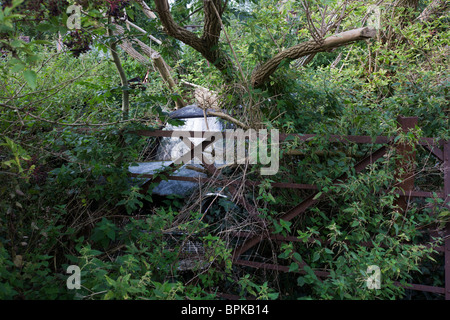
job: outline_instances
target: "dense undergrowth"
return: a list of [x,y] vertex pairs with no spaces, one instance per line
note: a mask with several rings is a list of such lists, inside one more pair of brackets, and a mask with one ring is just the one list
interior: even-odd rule
[[[351,169],[357,162],[382,146],[330,143],[328,135],[359,135],[396,137],[394,142],[412,145],[417,154],[416,189],[438,192],[443,188],[442,164],[425,149],[414,144],[420,137],[450,138],[448,118],[448,32],[431,32],[448,28],[448,18],[442,18],[425,25],[401,29],[405,40],[394,45],[373,41],[370,46],[359,43],[317,56],[308,67],[295,67],[295,61],[280,68],[267,88],[250,90],[242,84],[220,88],[221,75],[189,48],[162,48],[167,60],[175,65],[174,76],[226,93],[228,112],[248,123],[261,122],[263,127],[274,128],[287,133],[317,134],[316,138],[303,142],[291,138],[282,145],[279,174],[268,177],[258,176],[258,168],[239,168],[229,174],[264,180],[261,186],[244,190],[246,198],[273,227],[274,234],[294,236],[298,241],[287,242],[265,241],[252,253],[256,261],[281,264],[290,268],[286,273],[259,270],[230,264],[234,241],[214,226],[220,219],[204,220],[196,197],[160,199],[134,185],[127,174],[130,164],[142,160],[147,149],[155,141],[133,134],[133,130],[160,128],[174,106],[171,94],[155,70],[145,68],[122,53],[123,66],[129,78],[144,77],[149,70],[149,82],[131,89],[130,119],[122,122],[120,106],[122,90],[119,77],[104,44],[78,56],[67,50],[56,52],[51,32],[37,33],[29,44],[17,39],[21,29],[8,28],[7,20],[0,21],[9,42],[14,38],[18,56],[5,55],[0,61],[1,76],[0,97],[0,299],[218,299],[221,293],[261,299],[375,299],[424,298],[421,294],[406,290],[408,282],[443,286],[442,257],[434,250],[441,242],[427,231],[440,231],[450,213],[439,197],[411,201],[405,215],[398,206],[396,189],[399,156],[394,145],[387,146],[387,154],[360,174]],[[285,34],[285,43],[298,41],[287,31],[294,26],[273,14],[274,7],[269,6],[259,11],[260,17],[230,14],[225,22],[233,44],[245,70],[278,49],[273,34]],[[284,213],[307,197],[311,192],[270,188],[270,182],[288,182],[318,185],[317,204],[293,221],[279,220]],[[187,243],[199,243],[203,254],[189,271],[179,267],[189,259],[184,252]],[[243,212],[234,203],[219,201],[209,214],[221,217]],[[381,290],[367,290],[368,266],[378,266],[382,276]],[[397,116],[418,116],[418,126],[408,133],[399,132]],[[81,273],[81,288],[69,290],[67,286],[69,265],[79,266]],[[314,271],[327,272],[327,278],[318,278]],[[341,185],[334,182],[345,174],[347,178]],[[343,58],[336,66],[332,64],[340,53]],[[279,31],[261,26],[281,25]],[[440,295],[426,295],[431,299],[441,299]],[[252,227],[257,234],[268,231]],[[366,64],[370,54],[372,65]]]

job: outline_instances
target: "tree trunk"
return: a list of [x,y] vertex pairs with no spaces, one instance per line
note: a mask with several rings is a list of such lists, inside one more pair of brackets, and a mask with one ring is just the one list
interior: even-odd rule
[[[197,51],[208,61],[216,67],[224,76],[228,80],[232,80],[234,73],[234,66],[229,58],[219,47],[219,43],[221,28],[219,20],[218,20],[223,13],[225,7],[221,4],[221,0],[208,0],[204,1],[204,7],[205,19],[202,38],[180,26],[175,22],[170,12],[169,4],[167,0],[155,0],[156,10],[167,34],[190,46]],[[219,18],[213,8],[216,7],[219,13]]]

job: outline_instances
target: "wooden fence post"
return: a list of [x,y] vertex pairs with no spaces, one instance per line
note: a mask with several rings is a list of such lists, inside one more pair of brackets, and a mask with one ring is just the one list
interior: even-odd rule
[[[400,158],[396,163],[396,169],[395,178],[401,181],[395,185],[400,188],[404,193],[403,195],[400,195],[396,202],[403,212],[406,212],[407,206],[408,191],[413,191],[414,185],[414,173],[416,165],[416,153],[412,145],[408,143],[401,142],[396,144],[397,152],[397,156],[400,156]],[[399,116],[397,119],[399,125],[404,134],[405,133],[412,129],[414,129],[418,122],[418,117],[403,117]],[[400,172],[400,168],[404,170],[403,172]]]
[[[447,222],[444,235],[444,244],[445,250],[444,257],[445,287],[445,300],[450,300],[450,223]],[[444,195],[443,195],[445,203],[443,204],[450,202],[450,141],[445,141],[443,148],[444,160],[443,164],[444,174]],[[450,205],[446,205],[449,210],[450,210]]]

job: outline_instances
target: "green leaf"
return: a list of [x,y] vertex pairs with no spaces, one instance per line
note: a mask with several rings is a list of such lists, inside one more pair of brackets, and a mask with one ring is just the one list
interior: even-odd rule
[[302,260],[301,255],[299,253],[295,252],[293,255],[293,258],[297,260],[299,262]]
[[104,297],[105,300],[112,300],[114,297],[114,292],[112,291],[108,291],[106,295]]
[[315,279],[316,277],[316,276],[313,270],[310,266],[306,265],[303,268],[303,269],[307,274]]
[[24,42],[17,39],[16,39],[12,41],[11,41],[10,45],[14,48],[17,48],[24,47]]
[[275,221],[274,220],[275,233],[280,233],[283,229],[283,227]]
[[105,275],[105,278],[106,280],[109,285],[114,287],[116,283],[116,281],[115,281],[109,277]]
[[303,286],[305,284],[305,280],[304,277],[299,277],[297,280],[298,287],[299,286]]
[[24,77],[28,84],[33,90],[36,88],[37,84],[37,77],[36,72],[33,71],[28,69],[23,72]]
[[317,200],[319,197],[320,199],[320,197],[322,194],[322,192],[318,192],[314,197],[313,200]]
[[31,43],[35,44],[48,45],[52,45],[52,42],[47,40],[33,40],[33,42]]
[[13,4],[9,7],[12,9],[13,9],[20,5],[24,0],[13,0],[12,3]]
[[44,32],[49,30],[53,28],[53,25],[46,23],[41,23],[35,27],[39,31]]
[[315,252],[313,255],[312,261],[314,262],[320,259],[320,254],[319,252]]
[[291,264],[289,268],[289,272],[297,272],[299,268],[298,264],[295,262],[291,263]]
[[281,219],[280,222],[281,226],[289,232],[290,232],[290,227],[292,223],[290,221],[286,221]]
[[15,64],[11,69],[11,72],[16,73],[16,72],[20,72],[25,69],[26,66],[25,65],[21,63],[19,63]]

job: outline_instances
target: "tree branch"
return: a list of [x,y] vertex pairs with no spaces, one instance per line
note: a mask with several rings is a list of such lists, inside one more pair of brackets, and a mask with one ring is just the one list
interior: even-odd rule
[[160,20],[164,27],[165,31],[168,35],[173,37],[194,48],[195,50],[200,51],[204,50],[204,45],[202,40],[193,33],[183,28],[176,23],[173,18],[171,14],[169,4],[167,0],[155,0],[156,11],[158,14]]
[[205,0],[203,8],[204,8],[204,12],[205,18],[202,39],[211,46],[216,46],[219,42],[220,35],[221,31],[221,17],[223,13],[223,8],[221,8],[221,0]]
[[8,108],[18,113],[21,111],[25,113],[25,116],[29,116],[37,120],[52,124],[62,126],[79,127],[83,127],[94,126],[92,127],[110,126],[125,123],[137,121],[137,122],[141,121],[145,121],[147,120],[135,118],[123,120],[114,122],[102,123],[68,123],[64,123],[47,119],[44,118],[33,114],[27,111],[14,107],[10,105],[0,103],[0,106]]
[[320,52],[327,51],[331,49],[346,45],[353,42],[373,38],[376,34],[376,29],[365,27],[344,32],[328,37],[319,43],[315,40],[304,42],[287,49],[276,55],[255,70],[253,73],[251,82],[254,87],[260,86],[269,79],[269,77],[273,74],[284,59],[289,59],[294,60],[302,57],[306,55],[314,54]]
[[231,122],[235,124],[244,129],[249,129],[249,126],[245,125],[245,124],[229,115],[222,112],[216,111],[207,111],[208,116],[209,115],[218,117]]
[[155,19],[156,17],[156,15],[154,14],[146,3],[145,1],[141,0],[136,0],[136,2],[140,4],[144,13],[147,17],[147,18],[151,19]]
[[[167,65],[159,53],[155,52],[156,53],[153,53],[151,57],[155,66],[158,70],[161,76],[168,86],[171,91],[176,94],[178,90],[178,87],[172,77],[170,73],[169,69]],[[178,96],[174,99],[176,104],[176,108],[179,109],[185,106],[186,104],[183,100],[181,96]]]
[[[129,104],[129,92],[128,81],[124,70],[121,63],[120,58],[117,52],[116,42],[115,41],[110,44],[110,51],[115,65],[118,71],[121,80],[122,90],[122,120],[128,120]],[[109,26],[107,27],[108,36],[113,36],[113,33]]]
[[422,22],[426,22],[430,21],[433,17],[438,15],[440,16],[446,13],[450,6],[450,2],[447,0],[433,0],[422,12],[417,19]]
[[[170,12],[170,7],[167,0],[155,0],[156,12],[158,13],[160,20],[164,27],[166,33],[171,36],[190,46],[197,51],[220,71],[229,80],[232,78],[228,71],[233,69],[232,63],[226,54],[218,47],[220,35],[221,27],[215,12],[212,0],[204,0],[205,22],[203,36],[200,38],[195,34],[178,25],[174,20]],[[220,0],[213,0],[220,5],[219,13],[223,11],[225,6],[221,5]]]
[[140,27],[136,25],[128,20],[125,21],[127,25],[131,26],[144,34],[152,40],[154,41],[159,45],[163,44],[162,43],[159,39],[156,38]]
[[[147,59],[134,49],[132,45],[129,41],[123,40],[120,44],[121,48],[131,56],[140,62],[147,66],[152,65],[151,62],[152,60],[153,64],[159,72],[164,81],[173,93],[178,93],[178,87],[176,83],[170,74],[170,68],[165,61],[158,52],[154,50],[149,46],[144,43],[138,39],[132,39],[141,49],[144,54],[151,59]],[[186,105],[181,96],[174,99],[176,104],[177,109],[182,107]],[[115,35],[124,35],[124,27],[115,24]]]

